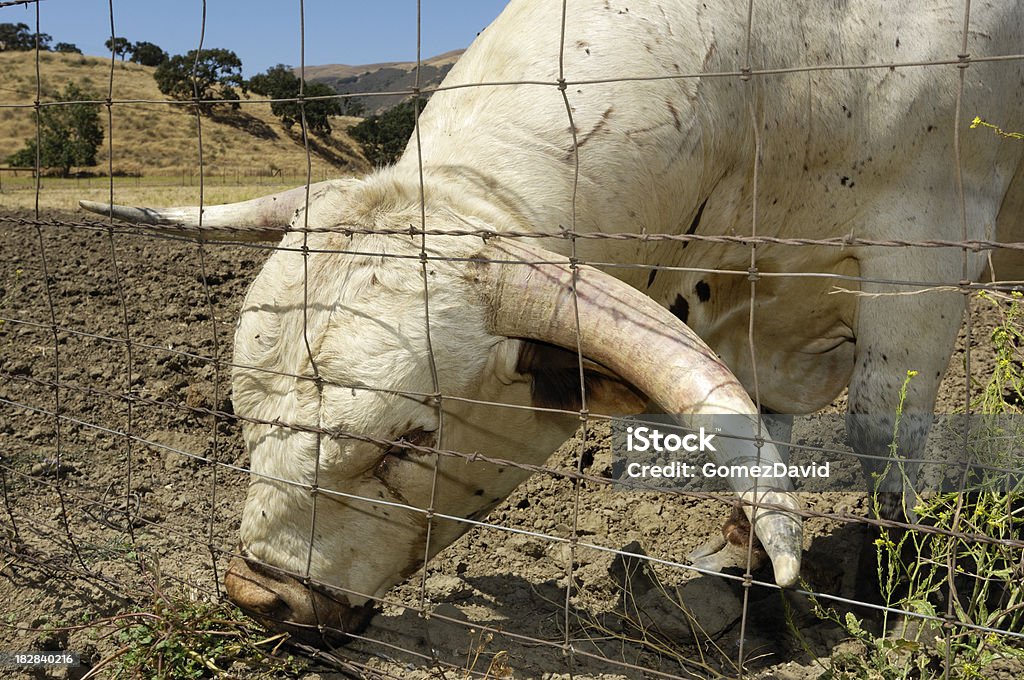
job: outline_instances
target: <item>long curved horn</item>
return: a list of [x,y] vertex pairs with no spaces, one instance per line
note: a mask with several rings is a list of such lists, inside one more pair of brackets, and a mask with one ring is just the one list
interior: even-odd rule
[[[200,225],[200,208],[195,206],[164,208],[150,208],[115,205],[83,200],[78,203],[81,207],[92,212],[134,223],[154,226],[163,232],[194,236],[199,235],[204,238],[249,241],[275,241],[280,239],[285,228],[289,225],[297,210],[305,204],[307,187],[303,186],[282,192],[238,203],[203,206]],[[309,185],[310,196],[334,182],[328,181]]]
[[[782,460],[775,446],[765,442],[759,450],[751,440],[759,434],[757,410],[744,389],[730,371],[690,328],[641,292],[591,267],[578,266],[574,273],[565,258],[547,250],[508,241],[491,243],[478,253],[468,271],[479,282],[490,312],[490,331],[497,335],[535,339],[575,350],[579,341],[583,356],[603,364],[653,398],[669,414],[685,413],[724,417],[723,434],[716,439],[716,463],[727,465],[773,464]],[[794,513],[745,504],[745,510],[773,564],[777,584],[792,585],[798,576],[802,543],[801,521]],[[730,486],[746,501],[780,506],[800,510],[788,479],[759,479],[729,475]],[[574,284],[579,319],[573,295]],[[749,439],[734,439],[726,434]]]

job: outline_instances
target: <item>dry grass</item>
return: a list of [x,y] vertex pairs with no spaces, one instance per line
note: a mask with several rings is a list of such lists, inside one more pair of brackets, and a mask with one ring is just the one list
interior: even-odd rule
[[[152,68],[121,61],[114,63],[112,100],[140,102],[113,105],[112,135],[105,108],[100,115],[106,135],[96,170],[106,172],[110,155],[109,141],[112,137],[114,174],[151,175],[179,175],[197,167],[199,161],[197,119],[188,106],[177,103],[147,103],[168,101],[155,84]],[[306,175],[306,153],[297,130],[287,131],[271,113],[269,104],[242,101],[241,110],[232,112],[225,107],[213,116],[201,118],[203,161],[208,175],[254,175],[280,172],[286,175]],[[23,146],[25,139],[35,134],[36,62],[33,52],[4,52],[0,54],[0,160]],[[111,72],[111,60],[72,54],[41,53],[39,66],[44,102],[68,82],[74,82],[102,100],[107,96]],[[343,131],[354,119],[336,119],[331,137],[311,139],[313,176],[367,171],[369,166],[355,142]]]
[[[120,178],[114,177],[114,202],[134,206],[155,206],[198,205],[200,193],[197,176],[192,178],[192,183],[181,184],[171,177]],[[45,210],[82,211],[78,206],[79,199],[106,202],[110,199],[110,178],[71,179],[43,178],[39,194],[39,208]],[[254,178],[242,178],[237,182],[230,178],[212,178],[203,185],[203,201],[205,205],[242,201],[299,186],[305,182],[305,177],[297,176],[258,181]],[[16,181],[4,179],[0,193],[0,208],[7,210],[32,210],[36,204],[35,179],[20,176]],[[330,178],[313,176],[314,181]]]

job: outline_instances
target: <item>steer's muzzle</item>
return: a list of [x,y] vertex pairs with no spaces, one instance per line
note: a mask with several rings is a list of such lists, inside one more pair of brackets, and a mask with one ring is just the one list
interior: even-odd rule
[[374,612],[372,602],[358,606],[350,605],[345,595],[323,586],[309,585],[282,571],[258,562],[237,558],[231,562],[224,578],[224,584],[229,598],[242,609],[269,628],[289,633],[300,640],[314,644],[346,642],[348,633],[359,633],[365,628]]

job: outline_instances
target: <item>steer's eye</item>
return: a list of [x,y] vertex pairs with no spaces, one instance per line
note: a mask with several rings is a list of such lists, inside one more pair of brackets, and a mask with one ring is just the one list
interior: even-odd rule
[[393,466],[398,465],[404,461],[417,460],[416,456],[421,456],[431,453],[437,442],[436,431],[429,431],[419,428],[408,431],[396,440],[394,444],[388,448],[383,456],[374,468],[373,474],[381,480],[387,480],[394,470]]

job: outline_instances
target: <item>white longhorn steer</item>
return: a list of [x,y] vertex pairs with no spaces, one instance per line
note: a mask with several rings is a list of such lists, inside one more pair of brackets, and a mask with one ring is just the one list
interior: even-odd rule
[[[188,208],[157,210],[82,204],[92,210],[169,229],[182,225],[236,238],[272,239],[287,225],[334,231],[288,232],[251,287],[236,331],[233,394],[254,470],[240,532],[245,555],[226,574],[228,592],[239,604],[278,626],[355,630],[367,618],[371,603],[466,529],[434,517],[427,549],[428,512],[480,518],[526,477],[524,471],[440,456],[414,450],[380,444],[398,441],[539,464],[573,432],[578,419],[502,404],[580,408],[577,344],[586,360],[587,407],[593,411],[637,411],[648,398],[668,413],[757,413],[745,390],[757,387],[762,407],[788,414],[820,410],[849,385],[848,435],[858,453],[880,456],[888,449],[901,379],[909,368],[918,370],[905,404],[903,454],[921,452],[936,395],[965,307],[961,292],[885,295],[916,290],[884,280],[954,285],[982,275],[984,255],[955,248],[758,246],[754,346],[748,343],[750,247],[728,243],[577,239],[575,255],[584,262],[643,265],[610,269],[618,279],[583,265],[573,272],[563,228],[585,233],[750,235],[775,237],[952,240],[1021,232],[1019,210],[999,212],[1002,204],[1021,206],[1020,144],[966,128],[975,113],[1014,129],[1024,128],[1024,65],[1011,58],[922,67],[910,63],[959,59],[965,16],[959,2],[755,0],[749,35],[745,1],[567,0],[563,89],[558,87],[562,3],[555,0],[514,0],[459,60],[420,117],[421,153],[413,141],[399,163],[363,178],[327,182],[304,189],[226,207]],[[759,486],[776,509],[758,508],[755,527],[782,585],[797,578],[802,535],[787,481]],[[1014,55],[1024,46],[1022,2],[975,2],[970,10],[967,52],[974,58]],[[424,238],[427,259],[421,263],[420,209],[420,157],[427,230],[536,233],[531,239],[432,234]],[[749,439],[718,448],[718,462],[749,463],[759,453]],[[897,68],[830,69],[832,65],[907,63]],[[891,474],[881,488],[899,492],[903,481]],[[836,285],[878,295],[829,294]],[[757,420],[750,416],[739,434],[755,435]],[[778,451],[766,444],[761,460],[777,461]],[[958,191],[954,127],[960,130]],[[749,500],[751,487],[736,480],[734,489]],[[749,60],[754,75],[736,76]],[[574,142],[563,93],[576,126]]]

